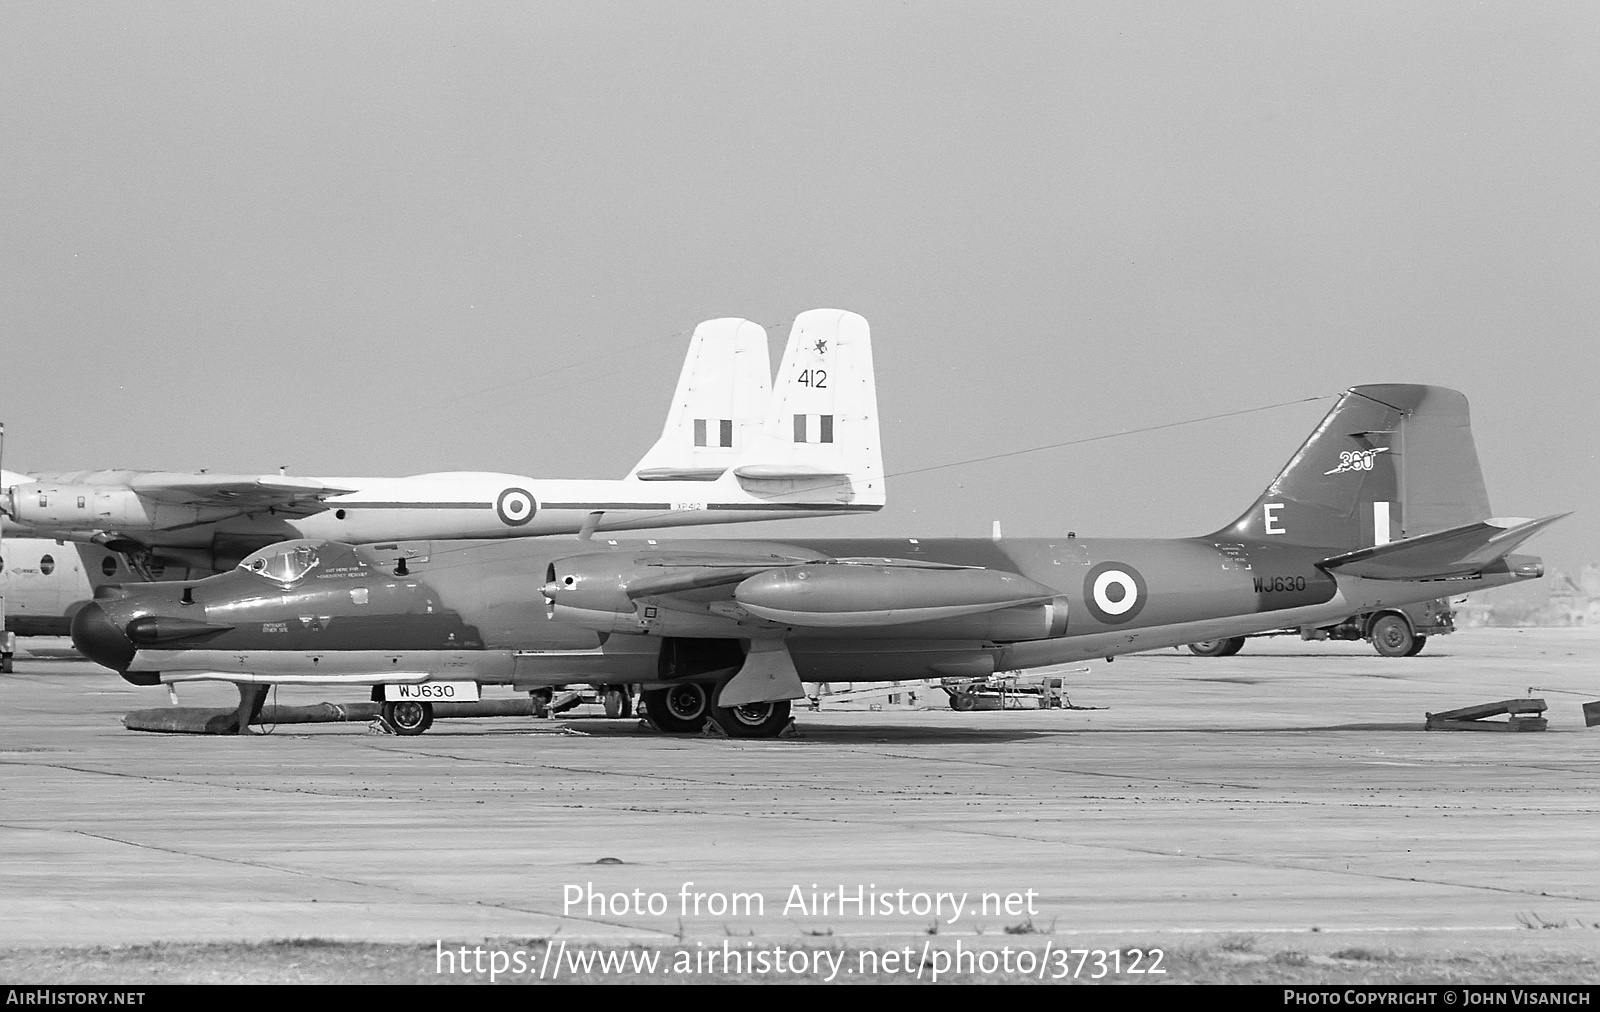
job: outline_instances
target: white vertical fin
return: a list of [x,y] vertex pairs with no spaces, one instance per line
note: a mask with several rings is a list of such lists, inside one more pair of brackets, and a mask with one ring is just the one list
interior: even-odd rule
[[746,490],[778,500],[882,506],[885,498],[870,326],[859,314],[834,309],[804,311],[795,319],[769,405],[761,437],[739,456],[733,473]]
[[768,407],[771,379],[766,332],[761,326],[744,319],[726,318],[703,322],[695,329],[660,439],[628,475],[639,480],[714,480],[735,462],[744,446],[758,432]]

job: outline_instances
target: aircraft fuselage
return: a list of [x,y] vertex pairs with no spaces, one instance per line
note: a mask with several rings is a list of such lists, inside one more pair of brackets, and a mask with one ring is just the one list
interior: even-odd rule
[[[737,644],[776,637],[786,642],[802,679],[861,681],[969,675],[1103,657],[1340,618],[1353,613],[1494,587],[1543,572],[1534,559],[1516,555],[1467,577],[1442,581],[1374,580],[1330,575],[1317,567],[1328,549],[1190,539],[902,539],[794,541],[562,540],[407,542],[374,546],[317,545],[318,566],[292,583],[242,569],[194,583],[132,586],[96,602],[103,614],[73,627],[84,652],[137,680],[302,675],[309,681],[449,680],[462,678],[532,687],[584,681],[667,682],[738,664]],[[739,603],[733,581],[604,598],[616,604],[570,606],[546,590],[556,570],[577,572],[603,591],[613,570],[641,577],[771,568],[782,577],[824,579],[844,566],[867,567],[888,560],[910,606],[926,607],[955,567],[973,567],[1046,589],[1010,605],[938,619],[823,627],[772,622]],[[769,589],[767,601],[802,593],[799,583]],[[871,601],[849,601],[840,607],[874,607]],[[878,603],[893,608],[893,589]]]

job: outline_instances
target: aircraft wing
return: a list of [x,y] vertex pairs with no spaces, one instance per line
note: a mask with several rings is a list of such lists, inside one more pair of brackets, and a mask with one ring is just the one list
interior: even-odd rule
[[313,479],[273,475],[268,476],[188,474],[160,472],[142,473],[128,482],[129,487],[138,494],[153,501],[176,506],[203,508],[228,508],[248,512],[270,510],[288,517],[308,516],[326,509],[325,499],[351,493],[357,490],[331,486]]
[[1470,575],[1503,558],[1535,534],[1569,514],[1563,513],[1535,520],[1524,518],[1495,518],[1331,557],[1317,564],[1326,571],[1375,579],[1409,580],[1438,579]]

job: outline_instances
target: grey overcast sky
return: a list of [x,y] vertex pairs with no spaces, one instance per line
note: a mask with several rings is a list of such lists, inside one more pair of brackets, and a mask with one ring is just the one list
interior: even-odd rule
[[767,326],[778,348],[795,313],[824,305],[861,312],[873,329],[891,506],[876,517],[724,528],[745,535],[987,534],[994,518],[1011,534],[1182,536],[1217,529],[1249,505],[1332,400],[975,463],[986,455],[1323,395],[1363,382],[1437,382],[1467,393],[1494,509],[1509,516],[1579,511],[1529,546],[1560,568],[1600,560],[1600,351],[1600,3],[1005,3],[71,3],[10,0],[0,7],[0,353],[7,467],[23,470],[110,466],[364,476],[475,468],[553,477],[620,477],[656,438],[688,336],[699,319],[741,315]]

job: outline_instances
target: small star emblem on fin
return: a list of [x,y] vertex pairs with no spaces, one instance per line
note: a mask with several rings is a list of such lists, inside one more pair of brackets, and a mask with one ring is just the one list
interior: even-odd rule
[[815,343],[814,347],[816,352],[819,354],[825,354],[827,350],[827,342],[823,339],[818,339]]

